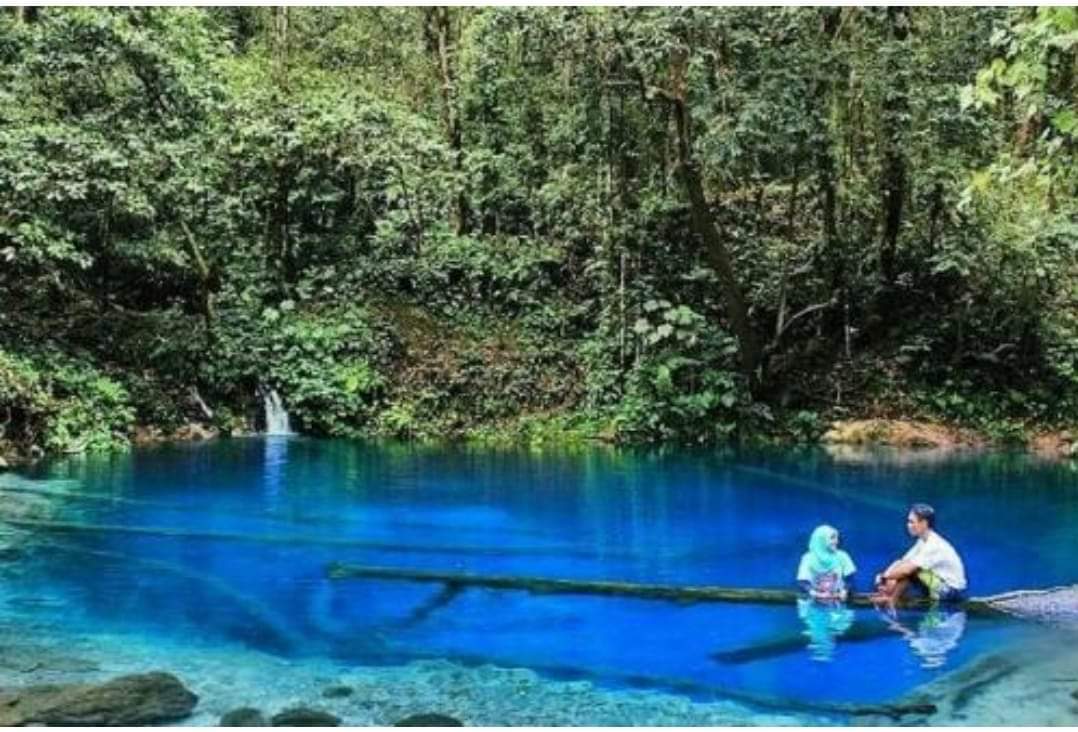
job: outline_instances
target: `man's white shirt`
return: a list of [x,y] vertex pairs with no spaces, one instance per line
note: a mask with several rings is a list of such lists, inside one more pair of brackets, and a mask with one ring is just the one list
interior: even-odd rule
[[902,559],[916,564],[919,568],[933,572],[951,589],[961,591],[966,589],[967,583],[964,566],[958,554],[951,544],[934,530],[929,530],[923,537],[919,538]]

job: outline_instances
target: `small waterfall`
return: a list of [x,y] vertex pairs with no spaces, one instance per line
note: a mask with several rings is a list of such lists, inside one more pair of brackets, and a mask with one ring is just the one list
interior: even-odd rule
[[289,416],[278,393],[273,389],[263,390],[266,427],[266,435],[290,435],[294,433],[290,425]]

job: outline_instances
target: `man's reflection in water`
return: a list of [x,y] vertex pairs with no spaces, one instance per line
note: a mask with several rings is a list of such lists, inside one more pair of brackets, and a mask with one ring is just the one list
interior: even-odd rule
[[854,620],[854,612],[841,603],[823,603],[810,599],[802,598],[797,600],[799,617],[805,625],[804,633],[809,639],[808,648],[813,661],[831,661],[836,645],[836,639],[851,628]]
[[890,627],[904,636],[915,654],[922,659],[921,665],[925,668],[937,668],[945,664],[948,653],[957,647],[965,629],[967,617],[964,611],[950,612],[937,608],[928,611],[917,624],[915,631],[894,619],[889,619]]

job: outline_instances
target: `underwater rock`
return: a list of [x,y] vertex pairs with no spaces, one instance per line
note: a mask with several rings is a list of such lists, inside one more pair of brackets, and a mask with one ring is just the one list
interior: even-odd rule
[[880,714],[855,714],[850,717],[850,723],[852,726],[865,727],[876,727],[880,726],[893,727],[896,723],[893,717]]
[[225,713],[221,718],[218,726],[225,727],[264,727],[269,725],[264,715],[260,710],[250,707],[241,707]]
[[271,719],[271,725],[277,727],[326,727],[339,726],[341,721],[337,716],[324,711],[303,707],[293,707],[274,715]]
[[129,726],[155,724],[179,720],[189,715],[196,705],[199,698],[170,673],[153,672],[118,677],[101,684],[40,685],[6,692],[0,696],[0,726],[18,726],[36,724],[74,726]]
[[411,715],[394,723],[394,727],[461,727],[465,726],[462,722],[453,717],[437,713],[422,713]]
[[[0,670],[23,674],[62,673],[85,673],[99,670],[98,664],[94,661],[67,654],[61,650],[35,645],[20,646],[5,642],[0,647]],[[16,597],[9,600],[9,605],[22,605],[25,598]],[[34,608],[35,604],[32,599],[29,606]],[[9,694],[18,692],[18,690],[8,690]]]
[[0,527],[0,562],[7,562],[21,560],[26,554],[24,546],[23,546],[30,537],[28,533],[8,526]]
[[325,698],[341,698],[348,697],[354,694],[354,689],[346,685],[335,685],[324,688],[321,695]]
[[56,513],[56,504],[55,500],[39,495],[25,494],[11,492],[0,489],[0,495],[4,496],[0,504],[0,520],[41,520],[50,518]]
[[[924,722],[933,725],[937,719],[955,719],[974,699],[982,695],[991,695],[993,687],[1000,681],[1014,674],[1022,666],[1016,658],[1003,654],[991,654],[977,659],[910,692],[898,705],[913,708],[923,704],[932,718]],[[927,710],[928,706],[935,706],[934,713]]]

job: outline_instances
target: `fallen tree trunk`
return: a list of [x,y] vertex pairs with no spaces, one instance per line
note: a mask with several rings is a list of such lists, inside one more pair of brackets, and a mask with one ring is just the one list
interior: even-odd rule
[[[357,565],[334,562],[327,567],[328,578],[336,580],[355,579],[372,579],[442,583],[453,586],[525,591],[538,594],[579,594],[642,598],[688,603],[702,602],[778,605],[793,605],[802,594],[795,590],[714,586],[683,586],[580,579],[561,579],[523,576],[487,575],[406,568]],[[1000,611],[981,599],[973,598],[954,606],[974,615],[1002,615]],[[856,607],[872,607],[873,603],[869,595],[852,595],[847,604]],[[914,599],[903,602],[901,606],[909,608],[928,607],[928,601]]]

